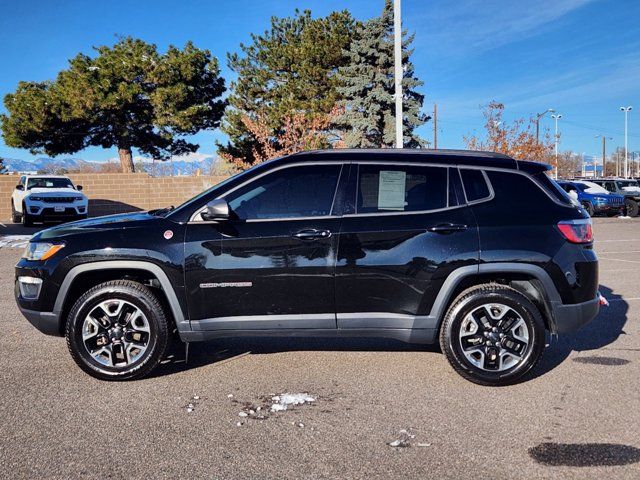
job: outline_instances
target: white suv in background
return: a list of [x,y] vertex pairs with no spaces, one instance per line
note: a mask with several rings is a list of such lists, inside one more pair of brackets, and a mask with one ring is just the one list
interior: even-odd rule
[[88,212],[88,198],[81,192],[82,186],[75,186],[68,177],[49,175],[23,175],[14,190],[11,198],[12,210],[12,219],[15,224],[21,222],[25,225],[30,225],[34,222],[77,220],[87,218]]

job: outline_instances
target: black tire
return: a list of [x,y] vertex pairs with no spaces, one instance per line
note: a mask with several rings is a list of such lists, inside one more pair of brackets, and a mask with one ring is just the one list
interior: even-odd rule
[[17,224],[22,222],[22,218],[21,214],[16,211],[14,205],[13,201],[11,202],[12,216],[12,222]]
[[630,199],[625,199],[625,204],[627,212],[627,216],[631,217],[635,217],[638,216],[639,211],[638,202],[635,201]]
[[586,202],[586,201],[582,203],[584,209],[586,210],[590,217],[592,217],[594,216],[595,210],[593,206],[590,202]]
[[[116,280],[103,283],[89,290],[77,300],[68,315],[65,332],[68,347],[72,357],[81,369],[93,377],[103,380],[129,380],[142,378],[150,373],[164,357],[167,347],[170,331],[170,327],[168,317],[161,302],[149,288],[137,282],[126,280]],[[144,315],[149,331],[144,352],[130,364],[125,360],[126,365],[118,366],[106,365],[97,361],[95,357],[91,355],[83,340],[83,325],[88,315],[102,303],[111,300],[118,302],[122,301],[140,310]],[[109,339],[109,333],[103,334]],[[120,339],[126,338],[126,332]],[[109,357],[113,359],[113,350]]]
[[30,215],[27,212],[26,206],[24,203],[22,206],[22,212],[21,219],[22,223],[25,227],[29,227],[33,225],[33,222]]
[[[486,386],[501,386],[515,383],[535,367],[540,360],[545,346],[545,326],[538,308],[525,296],[513,288],[498,284],[484,284],[469,288],[461,293],[453,302],[448,310],[440,330],[440,346],[447,359],[457,373],[466,379],[474,383]],[[521,358],[514,366],[501,371],[490,371],[473,364],[463,353],[461,330],[466,317],[480,307],[488,304],[499,304],[504,305],[515,312],[524,322],[528,331],[529,337],[527,346],[523,348]],[[484,345],[478,349],[484,349],[481,362],[486,365],[485,357],[491,352],[487,349],[495,348]],[[476,336],[484,338],[480,341],[490,342],[483,330],[482,336],[479,329]]]

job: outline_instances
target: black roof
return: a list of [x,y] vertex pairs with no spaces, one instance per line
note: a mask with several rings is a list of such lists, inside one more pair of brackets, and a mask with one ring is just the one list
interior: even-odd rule
[[317,159],[317,157],[326,157],[341,159],[346,156],[354,160],[380,161],[425,162],[440,164],[455,165],[483,166],[521,170],[534,173],[550,170],[550,166],[546,164],[535,162],[516,160],[506,155],[493,152],[465,150],[435,149],[402,149],[389,148],[385,149],[333,149],[304,151],[279,159],[281,161],[299,161],[303,159]]

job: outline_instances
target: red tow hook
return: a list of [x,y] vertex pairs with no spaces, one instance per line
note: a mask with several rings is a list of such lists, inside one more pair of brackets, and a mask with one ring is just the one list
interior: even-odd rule
[[600,306],[609,306],[609,303],[607,299],[598,291],[598,295],[599,303]]

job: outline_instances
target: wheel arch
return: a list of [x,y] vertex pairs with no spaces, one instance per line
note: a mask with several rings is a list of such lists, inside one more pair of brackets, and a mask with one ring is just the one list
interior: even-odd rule
[[109,261],[94,262],[75,266],[68,272],[63,281],[56,298],[53,311],[60,319],[60,330],[64,331],[67,315],[73,304],[81,294],[96,285],[111,280],[128,278],[142,282],[149,281],[160,293],[159,298],[168,309],[178,331],[190,331],[189,323],[185,316],[174,289],[165,272],[157,265],[151,262],[141,261],[115,260]]
[[541,267],[531,264],[503,262],[505,263],[491,263],[464,267],[454,270],[446,279],[435,300],[429,315],[434,320],[437,333],[439,331],[449,306],[461,292],[472,286],[489,283],[497,283],[510,286],[530,299],[539,309],[548,330],[553,333],[557,331],[554,312],[556,305],[562,304],[560,296],[551,278]]

